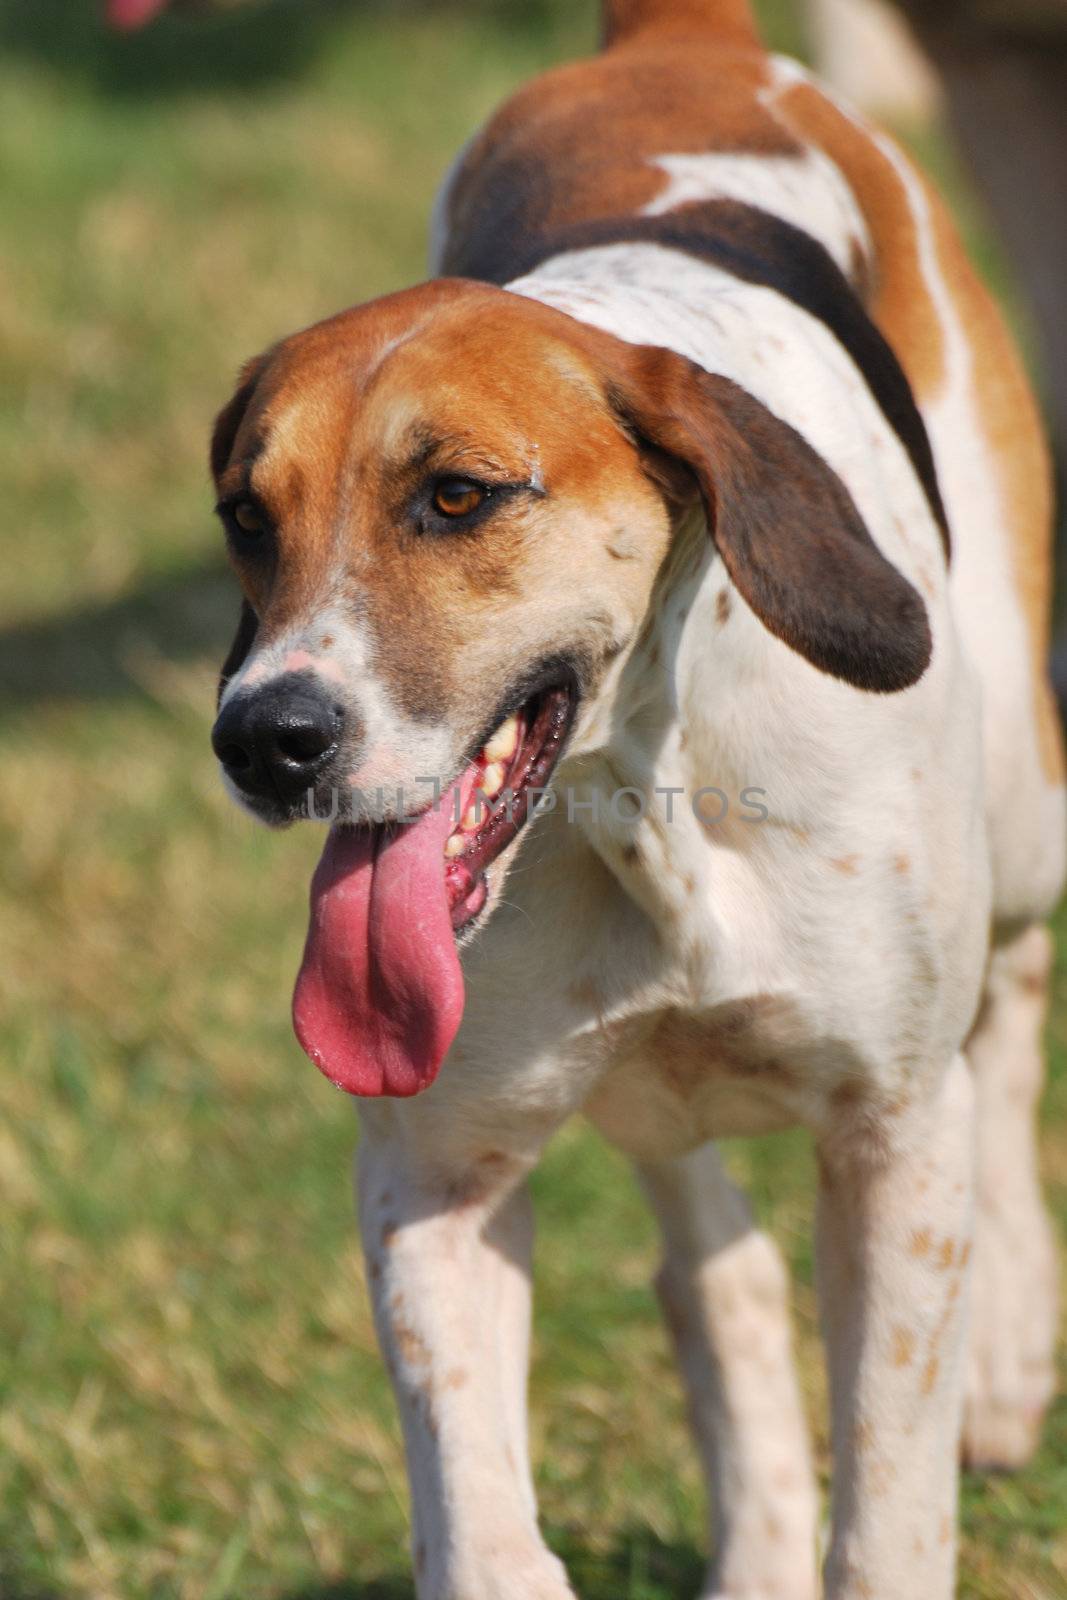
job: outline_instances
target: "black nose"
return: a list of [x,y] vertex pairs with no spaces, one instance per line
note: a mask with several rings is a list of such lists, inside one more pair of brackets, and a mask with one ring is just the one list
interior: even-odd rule
[[322,774],[337,749],[344,725],[343,713],[312,675],[290,674],[279,677],[258,690],[238,694],[222,711],[212,731],[212,748],[232,781],[248,794],[291,801],[305,793]]

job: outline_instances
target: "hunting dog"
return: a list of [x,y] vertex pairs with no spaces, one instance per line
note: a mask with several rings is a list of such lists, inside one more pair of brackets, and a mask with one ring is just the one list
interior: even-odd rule
[[579,1110],[633,1161],[663,1230],[659,1283],[714,1501],[716,1550],[703,1594],[725,1600],[810,1600],[816,1593],[816,1493],[790,1351],[786,1274],[724,1170],[712,1140],[803,1125],[819,1154],[818,1281],[831,1378],[834,1484],[824,1593],[834,1600],[948,1600],[953,1588],[958,1454],[997,1467],[1027,1458],[1051,1393],[1056,1294],[1053,1245],[1038,1186],[1033,1125],[1051,947],[1045,920],[1065,877],[1064,765],[1045,672],[1050,493],[1042,430],[1014,349],[964,256],[944,207],[893,144],[832,101],[795,63],[765,54],[743,0],[607,0],[603,53],[534,81],[471,142],[446,180],[434,223],[434,281],[348,311],[283,341],[246,367],[213,435],[219,510],[245,597],[212,739],[230,787],[266,823],[331,816],[293,1008],[298,1038],[328,1078],[360,1097],[359,1212],[378,1329],[402,1416],[412,1491],[414,1564],[420,1600],[563,1600],[573,1592],[538,1531],[525,1416],[531,1225],[525,1178],[554,1129]]

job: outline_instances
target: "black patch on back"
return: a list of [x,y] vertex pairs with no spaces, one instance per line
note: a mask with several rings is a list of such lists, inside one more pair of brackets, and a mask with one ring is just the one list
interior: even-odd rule
[[679,250],[712,264],[746,282],[771,288],[823,323],[841,343],[864,378],[875,401],[907,452],[942,536],[947,559],[950,554],[950,534],[928,434],[903,367],[826,248],[802,230],[758,208],[734,201],[698,201],[665,214],[602,219],[533,231],[517,204],[508,216],[509,227],[472,228],[467,240],[448,250],[448,271],[501,285],[526,274],[550,258],[568,252],[619,243],[644,242]]

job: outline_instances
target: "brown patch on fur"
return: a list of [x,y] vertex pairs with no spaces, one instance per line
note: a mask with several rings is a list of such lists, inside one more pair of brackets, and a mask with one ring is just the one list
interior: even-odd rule
[[858,870],[858,857],[854,854],[849,854],[844,856],[830,859],[830,864],[836,871],[848,876],[855,876]]
[[853,1424],[852,1435],[853,1447],[858,1454],[865,1454],[873,1448],[875,1443],[875,1432],[870,1422],[860,1419]]
[[899,1325],[895,1325],[892,1333],[891,1360],[893,1366],[899,1368],[909,1365],[914,1358],[915,1348],[915,1338],[913,1332]]
[[956,1252],[955,1241],[947,1237],[943,1242],[937,1254],[936,1263],[938,1270],[945,1271],[951,1267],[955,1259]]
[[892,862],[893,871],[898,875],[906,875],[910,870],[911,863],[909,857],[905,853],[901,853],[894,856]]
[[930,1395],[934,1389],[940,1370],[940,1362],[936,1356],[931,1356],[928,1361],[923,1371],[921,1383],[921,1391],[923,1395]]
[[793,1009],[775,995],[758,995],[744,1000],[724,1003],[698,1015],[670,1010],[659,1020],[648,1043],[648,1053],[657,1063],[661,1079],[681,1097],[687,1099],[717,1074],[725,1074],[752,1084],[782,1090],[797,1087],[799,1075],[783,1058],[783,1031],[788,1032]]
[[474,141],[453,184],[448,204],[449,234],[443,267],[446,272],[507,281],[509,263],[521,242],[569,224],[636,215],[661,192],[668,180],[654,159],[666,153],[741,152],[774,155],[800,154],[797,141],[760,102],[770,80],[763,52],[735,50],[725,43],[714,51],[694,50],[691,39],[642,36],[639,40],[595,58],[562,66],[526,85],[498,111]]
[[874,248],[873,287],[867,306],[896,354],[920,400],[931,397],[943,381],[945,366],[944,340],[937,309],[922,267],[918,232],[907,189],[891,161],[853,121],[812,84],[794,84],[775,96],[775,107],[792,133],[816,146],[836,164],[850,186],[867,224]]
[[719,591],[716,600],[716,617],[719,624],[724,625],[727,621],[731,612],[731,598],[728,590],[724,589]]
[[449,1390],[457,1390],[465,1386],[469,1380],[469,1374],[465,1369],[457,1367],[450,1370],[445,1376],[442,1382],[442,1388]]
[[399,1317],[395,1317],[390,1328],[391,1337],[399,1359],[409,1366],[421,1366],[428,1365],[430,1361],[430,1353],[424,1338]]
[[928,1227],[912,1232],[909,1245],[910,1253],[914,1256],[923,1257],[929,1254],[932,1244],[932,1233]]
[[606,48],[616,48],[640,34],[642,45],[647,48],[648,36],[686,32],[700,37],[703,43],[712,35],[717,45],[724,40],[752,48],[759,46],[759,35],[747,0],[717,0],[710,6],[708,0],[673,0],[668,8],[659,0],[606,0],[604,8],[604,43]]
[[1040,413],[1019,354],[996,304],[967,259],[953,221],[940,197],[928,187],[940,264],[959,313],[961,331],[969,343],[973,364],[973,382],[980,418],[1008,514],[1008,529],[1015,587],[1029,632],[1035,723],[1042,768],[1050,782],[1062,784],[1067,770],[1060,724],[1048,678],[1047,667],[1052,598],[1052,547],[1054,516],[1052,466]]

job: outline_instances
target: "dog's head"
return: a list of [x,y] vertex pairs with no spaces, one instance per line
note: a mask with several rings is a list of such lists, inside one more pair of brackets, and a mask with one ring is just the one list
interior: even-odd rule
[[213,745],[234,793],[261,819],[278,824],[312,813],[337,818],[313,888],[312,925],[294,1006],[298,1035],[328,1076],[357,1092],[411,1093],[431,1081],[458,1025],[463,998],[455,944],[495,897],[534,792],[546,784],[583,708],[592,708],[640,630],[679,504],[702,498],[713,539],[739,591],[766,626],[820,668],[868,689],[898,689],[916,680],[930,656],[926,617],[917,595],[877,551],[842,483],[797,434],[738,389],[664,350],[627,345],[539,304],[488,286],[445,280],[383,299],[300,333],[250,364],[216,425],[211,458],[227,543],[245,594],[241,624],[225,667]]

